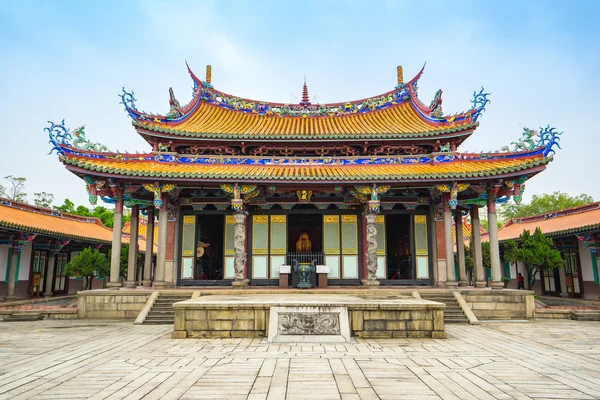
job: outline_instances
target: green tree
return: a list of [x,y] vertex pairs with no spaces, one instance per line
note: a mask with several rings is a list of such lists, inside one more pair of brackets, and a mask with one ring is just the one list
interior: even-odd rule
[[38,193],[34,193],[34,203],[36,207],[50,208],[52,207],[52,203],[54,199],[54,195],[50,193],[44,192],[40,192]]
[[546,237],[538,227],[532,236],[529,230],[524,230],[517,241],[508,240],[503,244],[504,250],[504,259],[509,262],[523,262],[528,273],[529,279],[529,289],[533,288],[535,281],[535,276],[541,272],[563,266],[564,262],[560,253],[554,246],[551,238]]
[[54,208],[59,211],[66,213],[75,214],[75,206],[73,202],[70,199],[66,198],[61,206],[55,206]]
[[518,205],[511,203],[504,204],[499,209],[499,213],[503,220],[514,218],[519,218],[533,215],[550,213],[556,211],[588,204],[594,201],[590,195],[585,194],[581,194],[577,196],[571,196],[558,190],[550,194],[534,195],[530,203]]
[[3,196],[4,196],[11,200],[21,202],[26,202],[27,195],[25,191],[25,186],[26,178],[22,177],[15,177],[11,175],[8,175],[4,177],[9,183],[11,187],[5,188],[3,186]]
[[75,258],[66,265],[65,273],[69,276],[79,276],[87,278],[84,287],[85,289],[91,289],[92,282],[93,278],[99,274],[103,276],[108,276],[110,272],[110,265],[105,255],[101,253],[96,249],[92,251],[90,248],[86,248],[78,254]]

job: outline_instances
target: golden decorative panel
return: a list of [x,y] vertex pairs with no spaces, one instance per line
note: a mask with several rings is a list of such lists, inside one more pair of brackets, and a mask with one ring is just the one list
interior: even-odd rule
[[229,224],[235,224],[235,217],[232,215],[227,215],[226,218],[226,223]]
[[385,216],[383,215],[378,215],[376,216],[376,220],[375,222],[379,224],[380,223],[384,223],[385,221]]
[[337,215],[326,215],[328,216],[324,216],[324,223],[328,224],[329,223],[339,223],[339,216]]
[[274,223],[285,223],[286,221],[286,216],[284,215],[271,215],[271,222]]
[[183,223],[186,224],[194,224],[195,222],[195,216],[193,215],[183,216]]
[[343,215],[342,218],[342,222],[345,223],[352,223],[352,222],[356,223],[357,221],[357,216],[355,215]]
[[253,223],[267,223],[268,221],[268,216],[266,215],[254,215],[253,218]]

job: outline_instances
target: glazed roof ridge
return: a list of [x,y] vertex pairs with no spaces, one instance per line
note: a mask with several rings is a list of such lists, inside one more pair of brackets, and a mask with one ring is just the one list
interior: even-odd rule
[[[417,96],[417,83],[424,70],[424,66],[414,78],[385,93],[363,99],[337,103],[311,104],[303,101],[297,104],[289,104],[252,100],[230,95],[213,88],[212,84],[201,80],[187,67],[194,84],[193,99],[181,108],[175,98],[171,97],[171,110],[165,115],[142,112],[136,108],[134,95],[123,90],[122,101],[135,126],[153,131],[188,136],[200,135],[209,137],[258,138],[296,137],[306,139],[321,137],[328,139],[335,137],[361,138],[378,137],[384,135],[429,136],[433,133],[444,134],[450,132],[473,130],[478,126],[477,119],[485,109],[488,93],[474,93],[473,106],[465,112],[444,116],[441,109],[442,91],[438,91],[430,106],[423,104]],[[316,120],[322,117],[336,118],[336,124],[304,122],[290,124],[276,123],[260,118],[270,116]],[[368,124],[356,123],[338,118],[375,114],[379,112],[379,120],[370,120]],[[233,115],[246,115],[245,120]],[[220,111],[211,108],[205,110],[207,106],[217,107]],[[393,109],[397,109],[394,114],[388,112]],[[365,116],[362,121],[368,121]]]

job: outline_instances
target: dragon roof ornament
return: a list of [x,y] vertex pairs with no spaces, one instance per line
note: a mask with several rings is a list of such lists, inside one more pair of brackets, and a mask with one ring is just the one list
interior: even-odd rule
[[106,146],[99,143],[93,142],[86,138],[85,133],[85,126],[78,127],[77,129],[73,130],[66,128],[64,118],[60,124],[56,124],[51,121],[47,121],[51,126],[44,128],[44,131],[48,132],[50,140],[49,143],[53,146],[48,154],[52,154],[55,150],[59,156],[65,156],[65,148],[71,148],[77,150],[81,150],[100,153],[109,152],[109,150]]
[[135,107],[135,99],[132,92],[123,91],[120,95],[126,111],[134,121],[161,123],[176,123],[181,122],[191,115],[200,103],[204,102],[235,111],[260,115],[269,115],[299,117],[305,117],[342,116],[365,113],[384,109],[400,103],[410,101],[421,115],[425,119],[434,123],[457,123],[466,120],[475,122],[490,101],[486,97],[490,94],[481,92],[474,94],[473,105],[471,109],[465,112],[446,116],[442,115],[441,98],[441,90],[437,91],[435,97],[429,106],[422,103],[418,98],[417,92],[419,79],[423,73],[425,65],[412,80],[398,85],[393,90],[386,93],[361,100],[327,104],[313,104],[307,103],[289,104],[250,100],[224,93],[213,88],[212,84],[200,80],[185,62],[194,84],[192,100],[185,106],[179,108],[179,112],[173,114],[172,109],[165,115],[141,112]]
[[554,147],[561,149],[559,142],[560,142],[560,137],[564,132],[557,132],[555,128],[551,128],[549,124],[545,128],[541,126],[539,131],[525,127],[524,126],[521,138],[515,142],[511,142],[509,146],[504,146],[499,150],[502,152],[513,152],[528,151],[538,149],[543,149],[542,154],[546,157],[553,156],[555,153]]

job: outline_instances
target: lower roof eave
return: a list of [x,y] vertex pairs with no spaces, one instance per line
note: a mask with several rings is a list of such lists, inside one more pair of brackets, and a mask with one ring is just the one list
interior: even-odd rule
[[288,179],[254,179],[232,178],[197,178],[159,177],[156,176],[150,177],[123,175],[109,173],[89,170],[71,165],[65,164],[67,169],[79,176],[84,175],[88,175],[109,178],[116,178],[123,181],[144,183],[149,182],[167,182],[185,186],[194,183],[236,183],[245,182],[255,184],[274,184],[295,186],[299,184],[319,186],[324,185],[346,185],[369,184],[377,183],[382,184],[399,184],[406,183],[407,185],[418,184],[429,184],[433,185],[454,182],[480,182],[493,181],[500,179],[520,177],[524,175],[530,178],[547,168],[545,164],[524,170],[483,177],[456,177],[429,179],[366,179],[344,180],[298,179],[294,180]]

